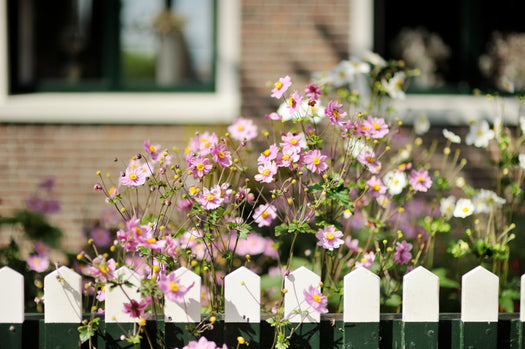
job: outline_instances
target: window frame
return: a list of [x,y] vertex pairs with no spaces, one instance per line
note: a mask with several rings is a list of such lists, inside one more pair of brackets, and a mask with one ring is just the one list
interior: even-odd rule
[[241,103],[239,71],[240,56],[241,7],[240,0],[217,1],[217,14],[215,92],[69,92],[65,93],[55,92],[43,92],[13,95],[9,94],[8,40],[7,25],[7,1],[1,1],[0,8],[0,42],[0,122],[70,123],[88,123],[175,124],[228,123],[239,116]]
[[[514,97],[502,97],[498,99],[498,105],[494,100],[490,100],[485,96],[464,95],[456,94],[412,94],[408,93],[404,100],[393,100],[394,115],[407,124],[412,124],[421,114],[426,115],[431,123],[437,125],[463,126],[479,120],[492,120],[501,113],[501,104],[505,105],[504,123],[516,126],[519,114],[520,104]],[[368,51],[373,51],[374,43],[374,0],[350,0],[350,25],[349,44],[351,55],[359,56]]]

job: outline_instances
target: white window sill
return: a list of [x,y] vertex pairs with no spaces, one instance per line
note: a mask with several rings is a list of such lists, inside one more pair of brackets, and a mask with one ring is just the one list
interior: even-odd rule
[[210,93],[39,93],[35,94],[15,95],[8,96],[0,104],[0,122],[61,123],[105,123],[160,124],[164,123],[171,124],[228,123],[238,117],[240,112],[240,96],[235,93],[228,94]]

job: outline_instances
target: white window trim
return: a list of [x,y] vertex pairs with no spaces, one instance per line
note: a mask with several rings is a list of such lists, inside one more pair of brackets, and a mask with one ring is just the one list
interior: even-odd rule
[[228,123],[239,116],[241,103],[239,71],[240,55],[241,6],[240,0],[223,0],[218,2],[217,15],[217,48],[216,91],[209,93],[77,93],[38,93],[14,95],[8,95],[8,71],[7,14],[7,1],[0,0],[0,63],[0,122],[90,123],[146,123],[169,124],[192,123]]
[[[431,95],[407,94],[406,99],[393,102],[396,116],[404,122],[410,124],[421,115],[425,115],[432,124],[451,125],[457,126],[466,125],[473,121],[482,120],[492,121],[497,116],[504,116],[504,123],[515,125],[519,115],[519,104],[515,98],[501,98],[496,103],[494,99],[490,100],[485,96],[477,96],[448,94],[444,95]],[[352,55],[361,56],[365,51],[373,51],[374,9],[372,0],[350,0],[350,22],[349,47]],[[505,110],[505,115],[501,115],[501,107],[503,103]]]

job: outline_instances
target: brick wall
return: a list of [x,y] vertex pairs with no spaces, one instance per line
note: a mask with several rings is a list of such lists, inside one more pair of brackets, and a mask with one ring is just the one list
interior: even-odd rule
[[[62,210],[50,218],[68,235],[62,242],[65,249],[75,252],[86,242],[81,232],[86,223],[98,218],[105,205],[102,194],[93,192],[93,185],[97,180],[96,171],[110,172],[115,176],[124,168],[129,158],[142,149],[142,142],[147,138],[168,148],[175,146],[183,148],[190,137],[203,126],[175,125],[144,126],[140,125],[98,125],[0,124],[0,167],[3,180],[0,186],[0,215],[7,215],[17,208],[24,207],[27,196],[32,193],[43,178],[52,177],[56,182],[56,197],[61,202]],[[241,61],[242,115],[260,120],[277,106],[277,101],[269,99],[270,85],[281,76],[289,74],[301,89],[313,72],[332,68],[339,60],[348,56],[348,27],[349,7],[348,0],[313,1],[242,0],[242,57]],[[0,244],[16,231],[4,228],[0,232]],[[221,134],[225,126],[214,127]],[[121,159],[120,163],[112,162],[115,157]]]

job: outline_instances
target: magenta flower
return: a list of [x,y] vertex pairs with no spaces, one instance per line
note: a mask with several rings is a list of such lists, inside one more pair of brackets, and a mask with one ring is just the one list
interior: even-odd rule
[[302,105],[303,97],[296,91],[294,91],[288,100],[287,105],[290,115],[292,118],[294,114],[300,111],[301,103]]
[[412,250],[413,246],[412,244],[405,242],[407,241],[403,241],[401,242],[397,242],[396,247],[396,251],[394,254],[394,259],[395,263],[402,264],[406,264],[412,259],[412,255],[410,251]]
[[344,119],[347,115],[347,113],[343,111],[343,105],[338,103],[338,101],[331,100],[328,104],[328,108],[326,109],[325,110],[325,114],[329,117],[329,121],[334,125],[341,127],[344,125]]
[[166,276],[161,276],[160,280],[158,284],[159,288],[164,294],[167,299],[174,302],[181,303],[184,301],[184,297],[187,292],[194,286],[194,282],[190,285],[186,286],[186,285],[181,284],[180,278],[176,277],[175,272],[172,272]]
[[367,152],[360,153],[357,158],[357,159],[362,165],[366,166],[371,173],[376,174],[381,170],[381,164],[376,158],[374,153],[370,151],[365,151]]
[[378,118],[370,116],[361,123],[361,130],[363,134],[372,138],[381,138],[388,134],[389,130],[388,126],[382,118]]
[[327,297],[320,292],[319,287],[315,287],[310,284],[309,288],[304,290],[303,293],[307,304],[311,306],[314,311],[321,313],[327,313],[328,309],[326,308],[327,304]]
[[304,157],[304,161],[306,165],[307,169],[315,173],[319,174],[324,171],[328,168],[328,164],[326,162],[327,156],[321,154],[320,150],[316,149],[308,151],[308,152]]
[[413,169],[410,174],[409,177],[409,182],[413,189],[416,191],[426,192],[432,185],[432,180],[429,175],[427,171],[422,168],[418,170]]
[[50,249],[48,245],[43,242],[39,240],[35,242],[35,250],[39,256],[48,256],[50,251]]
[[111,279],[114,279],[115,277],[114,273],[116,269],[116,262],[112,258],[106,261],[106,259],[102,256],[98,256],[92,260],[92,264],[86,268],[87,274],[91,276],[101,282],[105,282]]
[[272,161],[269,162],[266,162],[257,167],[259,168],[258,169],[259,173],[254,176],[255,180],[261,182],[266,183],[270,183],[274,180],[273,176],[277,173],[277,165]]
[[214,133],[204,132],[206,133],[200,134],[200,133],[194,137],[190,141],[189,148],[191,152],[199,154],[202,156],[209,154],[211,150],[218,142],[218,136]]
[[193,177],[196,179],[202,178],[205,175],[211,172],[213,166],[210,162],[209,158],[207,158],[200,156],[189,156],[186,160],[191,169]]
[[286,77],[281,77],[278,82],[276,82],[272,91],[271,97],[277,98],[278,99],[282,97],[282,96],[288,89],[291,85],[292,84],[291,79],[289,76],[284,76]]
[[227,150],[227,148],[226,144],[222,143],[218,143],[215,147],[213,147],[211,151],[212,159],[222,167],[227,167],[232,165],[233,164],[232,157],[230,151]]
[[361,267],[365,267],[363,268],[369,269],[374,263],[375,258],[375,254],[372,252],[368,252],[370,253],[365,253],[361,259],[355,263],[356,268]]
[[136,300],[131,300],[130,303],[124,303],[123,305],[123,309],[122,311],[126,314],[128,314],[134,318],[139,318],[143,316],[145,308],[152,302],[148,299],[144,298],[139,301],[138,303]]
[[299,162],[300,158],[300,153],[295,152],[295,150],[291,148],[289,148],[278,154],[277,159],[277,166],[280,167],[286,167],[292,170],[294,165],[295,164]]
[[381,179],[376,177],[377,176],[373,176],[365,183],[368,187],[368,193],[370,197],[372,197],[376,198],[385,194],[387,190],[386,185],[385,187]]
[[197,201],[201,204],[204,209],[214,209],[220,206],[223,201],[221,197],[221,189],[219,186],[215,186],[210,189],[204,187],[202,191],[198,197],[197,196]]
[[152,160],[152,161],[156,162],[160,160],[161,151],[160,144],[153,145],[152,146],[148,138],[148,140],[144,141],[144,147],[146,151],[150,156]]
[[260,235],[253,232],[247,235],[246,239],[239,239],[236,250],[236,253],[241,256],[243,256],[247,254],[252,255],[256,255],[264,253],[266,251],[266,247],[268,242],[265,238]]
[[316,235],[318,240],[317,245],[322,247],[331,251],[335,248],[337,248],[345,242],[341,239],[344,234],[340,231],[336,230],[335,226],[331,225],[326,227],[323,229],[319,229]]
[[103,247],[109,246],[110,242],[111,244],[111,239],[110,232],[106,229],[100,227],[96,227],[90,231],[90,237],[94,242],[96,246]]
[[147,177],[151,174],[146,165],[141,164],[138,162],[132,161],[119,181],[119,185],[125,185],[133,187],[137,187],[144,184],[146,181]]
[[235,120],[233,124],[228,127],[228,132],[230,133],[231,137],[239,141],[249,141],[257,136],[257,126],[253,124],[253,120],[242,118],[238,118],[240,119]]
[[307,85],[305,89],[305,96],[307,96],[310,100],[314,100],[314,101],[318,100],[321,95],[323,94],[321,91],[321,86],[318,86],[312,83],[311,83]]
[[359,252],[359,240],[357,239],[353,239],[349,236],[347,236],[347,237],[345,240],[345,244],[349,249],[350,250],[356,253]]
[[276,212],[276,208],[274,205],[268,204],[263,204],[259,206],[254,210],[253,215],[254,220],[258,225],[260,227],[266,226],[270,226],[272,222],[277,216]]
[[48,255],[32,255],[27,258],[27,263],[29,268],[37,272],[43,272],[47,270],[50,264],[49,260],[47,256]]

